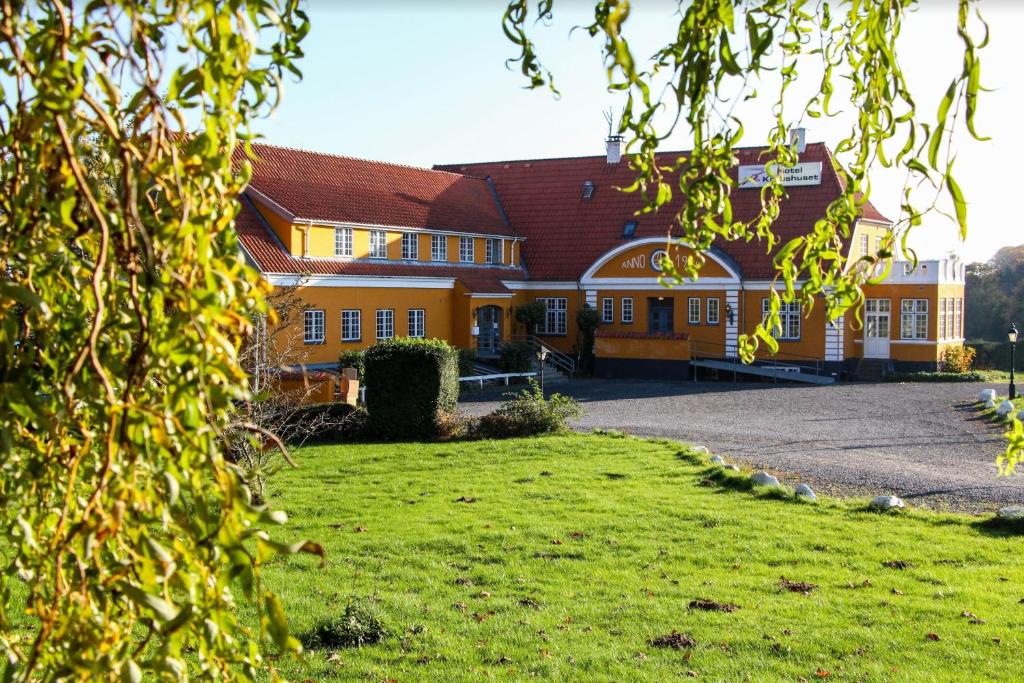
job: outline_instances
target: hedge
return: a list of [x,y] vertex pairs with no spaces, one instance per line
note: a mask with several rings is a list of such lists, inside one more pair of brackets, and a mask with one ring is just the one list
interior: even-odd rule
[[455,412],[458,396],[458,350],[441,340],[403,337],[382,341],[366,350],[364,363],[368,425],[372,435],[382,439],[433,439],[439,434],[439,413]]
[[516,373],[527,372],[532,369],[535,356],[532,344],[525,342],[508,342],[503,344],[500,353],[502,369],[507,373]]
[[[988,342],[972,341],[964,344],[976,350],[976,354],[973,366],[979,369],[990,369],[1008,371],[1010,364],[1010,346],[1008,341],[998,342]],[[1015,370],[1024,371],[1024,344],[1019,344],[1015,354]]]

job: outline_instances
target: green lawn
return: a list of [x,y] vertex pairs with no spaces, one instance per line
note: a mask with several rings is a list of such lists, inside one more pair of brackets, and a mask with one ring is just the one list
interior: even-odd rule
[[[707,478],[715,472],[678,444],[627,438],[575,435],[538,439],[448,444],[404,444],[306,448],[297,454],[301,467],[273,479],[271,504],[290,513],[287,534],[319,540],[327,549],[326,562],[306,556],[277,559],[265,576],[286,602],[294,632],[301,633],[321,617],[341,611],[350,596],[371,597],[392,634],[379,644],[334,652],[310,651],[303,663],[277,662],[291,679],[394,681],[516,680],[663,681],[695,674],[705,680],[1018,680],[1024,645],[1024,537],[973,518],[912,511],[890,516],[866,511],[862,502],[803,502],[753,494]],[[648,641],[675,631],[690,635],[697,645],[679,650],[656,648]],[[698,597],[740,606],[732,613],[687,609]],[[781,587],[782,578],[818,585],[808,595]]]

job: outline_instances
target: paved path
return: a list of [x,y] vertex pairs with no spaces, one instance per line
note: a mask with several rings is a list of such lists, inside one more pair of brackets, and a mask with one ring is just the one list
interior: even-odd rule
[[[577,397],[588,412],[576,425],[585,430],[597,427],[620,429],[636,435],[669,437],[707,446],[714,453],[781,474],[791,484],[802,479],[823,492],[868,495],[895,493],[915,505],[978,511],[1009,503],[1024,503],[1024,477],[997,478],[994,462],[1003,445],[1000,428],[978,418],[968,403],[985,385],[975,383],[853,384],[822,386],[606,380],[581,380],[559,383],[556,390]],[[466,397],[461,407],[469,414],[480,414],[495,408],[505,388]]]

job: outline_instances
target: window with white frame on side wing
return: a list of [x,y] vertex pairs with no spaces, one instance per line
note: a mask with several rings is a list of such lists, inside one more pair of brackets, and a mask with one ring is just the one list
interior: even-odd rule
[[470,237],[459,237],[459,258],[460,262],[472,263],[475,259],[474,239]]
[[448,261],[447,237],[443,235],[431,235],[431,261]]
[[304,311],[304,344],[323,344],[325,340],[325,311],[321,309],[308,309]]
[[376,338],[379,340],[389,339],[394,337],[394,309],[378,309],[376,312]]
[[415,233],[402,233],[401,252],[401,258],[405,260],[419,260],[418,245],[418,235]]
[[623,297],[621,300],[621,323],[633,323],[633,297]]
[[354,252],[353,245],[353,228],[349,227],[335,227],[335,257],[352,257]]
[[408,326],[409,330],[408,337],[416,337],[420,338],[425,337],[425,309],[409,309],[408,314]]
[[341,338],[343,342],[357,341],[361,340],[361,311],[358,309],[345,309],[341,311]]
[[387,259],[387,235],[385,231],[381,230],[371,230],[369,233],[369,257],[376,259]]
[[539,331],[541,335],[567,335],[567,298],[561,297],[548,297],[536,299],[546,305],[546,313],[543,325]]

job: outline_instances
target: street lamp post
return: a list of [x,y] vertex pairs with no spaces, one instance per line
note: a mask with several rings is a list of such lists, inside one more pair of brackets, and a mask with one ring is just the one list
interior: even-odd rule
[[1016,399],[1016,391],[1014,379],[1015,357],[1015,347],[1019,334],[1015,324],[1011,323],[1008,333],[1008,337],[1010,344],[1010,372],[1009,399]]
[[539,360],[540,372],[540,387],[542,391],[542,395],[544,395],[544,364],[548,355],[548,350],[542,346],[537,355]]

